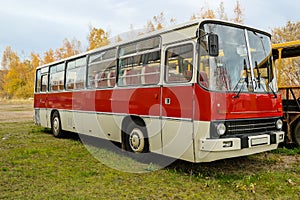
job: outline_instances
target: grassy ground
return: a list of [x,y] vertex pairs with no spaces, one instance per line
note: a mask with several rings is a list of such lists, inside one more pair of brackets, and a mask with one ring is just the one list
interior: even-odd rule
[[[289,150],[281,149],[271,152],[241,158],[231,159],[204,164],[194,164],[181,161],[177,161],[163,169],[150,172],[148,167],[144,169],[149,173],[136,174],[123,172],[113,169],[103,164],[91,155],[75,134],[63,139],[54,138],[47,129],[36,127],[31,121],[23,120],[16,122],[0,122],[0,199],[300,199],[300,193],[300,149]],[[122,156],[101,147],[98,151],[112,159]],[[125,164],[132,167],[138,162],[126,157],[124,163],[120,159],[119,164]]]

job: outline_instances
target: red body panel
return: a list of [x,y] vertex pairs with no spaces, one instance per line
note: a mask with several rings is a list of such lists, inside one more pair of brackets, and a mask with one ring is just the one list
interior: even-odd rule
[[[162,92],[162,116],[165,117],[181,118],[190,119],[193,117],[193,93],[194,87],[190,85],[191,86],[175,86],[163,87]],[[170,101],[169,104],[165,101]]]
[[280,94],[275,98],[273,94],[242,94],[237,98],[233,98],[236,94],[232,93],[210,92],[203,89],[198,85],[161,87],[160,86],[145,88],[124,88],[101,90],[93,90],[40,94],[35,94],[34,108],[43,108],[69,110],[99,112],[122,114],[130,114],[148,116],[161,116],[166,117],[192,119],[202,121],[233,119],[276,117],[282,116],[281,101]]
[[255,118],[261,118],[278,117],[282,116],[282,104],[280,94],[276,97],[272,94],[241,94],[237,98],[235,93],[231,93],[211,92],[204,90],[198,86],[196,86],[196,101],[195,105],[199,105],[199,109],[195,108],[195,110],[199,110],[195,116],[195,120],[211,121],[212,120],[236,119]]

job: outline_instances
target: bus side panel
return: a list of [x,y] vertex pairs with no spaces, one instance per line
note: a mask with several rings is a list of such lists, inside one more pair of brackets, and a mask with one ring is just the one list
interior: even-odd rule
[[48,108],[52,110],[54,109],[57,110],[71,110],[74,108],[72,107],[73,101],[73,97],[72,92],[61,92],[59,93],[49,93],[48,96]]
[[[97,103],[97,111],[104,110],[107,112],[110,112],[115,115],[113,118],[114,122],[119,115],[125,117],[129,115],[137,116],[143,119],[146,125],[150,148],[150,152],[162,153],[161,128],[161,123],[160,116],[161,108],[160,104],[161,98],[161,87],[157,86],[149,87],[143,88],[119,88],[112,91],[111,95],[110,100],[106,105],[106,107],[101,106],[101,104]],[[123,120],[117,120],[119,125],[119,131],[111,132],[112,136],[110,137],[116,138],[120,136],[121,125]],[[97,99],[97,101],[105,101],[105,100],[109,94],[97,94],[97,97],[102,97]],[[115,136],[112,134],[117,134]]]
[[114,90],[111,96],[110,107],[111,105],[111,112],[114,113],[120,113],[143,116],[154,116],[158,117],[160,114],[160,88],[158,85],[157,87],[141,88],[129,88],[125,89],[122,88]]
[[212,108],[211,101],[211,93],[203,89],[197,84],[195,84],[195,96],[194,105],[195,103],[194,110],[194,120],[209,121],[213,120],[212,119],[212,114],[213,110],[210,109]]
[[58,110],[60,114],[62,126],[63,130],[82,133],[88,135],[119,142],[121,142],[121,130],[123,118],[130,114],[133,115],[140,116],[145,122],[147,128],[151,151],[162,153],[161,138],[161,122],[159,118],[160,114],[160,89],[159,85],[154,87],[144,88],[127,88],[104,90],[94,90],[56,93],[50,94],[48,98],[49,104],[49,113],[53,110]]
[[34,100],[35,118],[35,123],[43,127],[48,127],[50,128],[51,126],[48,119],[49,119],[47,109],[47,94],[45,93],[42,93],[38,94],[34,94]]
[[193,127],[193,103],[194,85],[189,85],[175,86],[167,85],[163,86],[162,97],[162,132],[163,150],[163,154],[171,157],[178,158],[189,161],[194,162],[194,158]]

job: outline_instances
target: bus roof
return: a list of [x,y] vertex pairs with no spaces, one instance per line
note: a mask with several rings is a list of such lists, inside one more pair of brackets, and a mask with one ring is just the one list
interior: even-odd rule
[[[163,34],[174,30],[181,29],[187,27],[193,26],[201,23],[203,21],[199,20],[193,20],[182,24],[180,24],[170,27],[144,34],[142,34],[136,38],[123,41],[116,43],[112,43],[105,46],[101,47],[78,54],[59,60],[49,63],[39,66],[38,69],[41,68],[57,64],[68,60],[72,60],[72,59],[85,56],[89,54],[92,54],[99,51],[108,49],[113,48],[116,46],[120,46],[126,44],[136,41],[138,41],[146,38],[150,38],[155,36],[159,34]],[[196,37],[196,32],[195,35]]]
[[[133,39],[128,40],[119,42],[120,43],[112,43],[106,46],[105,46],[88,51],[63,59],[49,63],[43,65],[38,67],[38,69],[41,68],[46,67],[77,58],[82,56],[82,57],[99,51],[108,49],[112,48],[116,46],[120,46],[126,44],[144,39],[153,37],[157,35],[161,35],[172,31],[181,29],[186,28],[192,26],[200,25],[203,21],[219,22],[222,24],[229,24],[234,25],[237,27],[241,27],[241,28],[245,27],[253,30],[261,32],[270,36],[271,36],[270,33],[263,30],[257,29],[253,27],[241,24],[228,21],[216,19],[198,19],[194,20],[191,20],[191,21],[176,25],[171,27],[163,28],[163,29],[144,34],[141,35]],[[195,38],[196,36],[196,31],[195,33]]]

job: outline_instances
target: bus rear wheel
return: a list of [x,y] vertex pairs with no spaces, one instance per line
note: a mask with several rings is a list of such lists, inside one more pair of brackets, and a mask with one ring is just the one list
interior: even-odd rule
[[130,152],[139,153],[144,153],[149,151],[149,147],[148,140],[146,137],[147,133],[145,126],[138,124],[134,122],[131,122],[128,126],[128,127],[125,134],[125,149]]
[[294,131],[293,136],[294,134],[294,140],[296,145],[299,146],[300,146],[300,121],[298,121],[298,122],[293,131]]
[[52,132],[55,137],[62,137],[63,134],[61,126],[61,122],[59,114],[57,111],[55,111],[52,116],[51,121],[51,128]]

